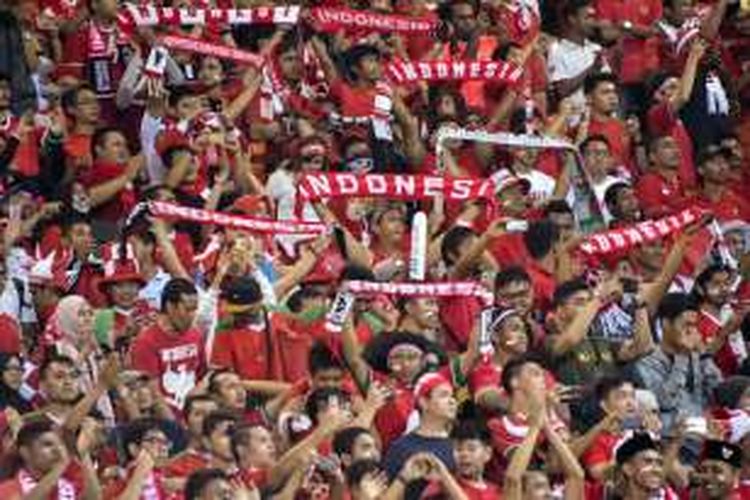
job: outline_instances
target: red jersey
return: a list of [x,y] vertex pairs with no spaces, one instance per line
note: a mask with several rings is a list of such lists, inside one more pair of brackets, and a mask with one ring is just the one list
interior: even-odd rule
[[477,483],[460,477],[457,480],[463,491],[469,500],[498,500],[502,499],[502,488],[495,484],[490,482]]
[[[49,496],[47,500],[66,500],[82,498],[84,490],[84,480],[80,467],[76,462],[72,462],[63,475],[57,482],[57,486]],[[0,498],[12,499],[17,498],[26,498],[29,493],[37,486],[40,478],[35,478],[27,469],[21,469],[13,478],[0,483]]]
[[373,116],[390,117],[391,113],[393,89],[388,84],[380,82],[369,88],[354,88],[343,80],[337,79],[332,82],[331,87],[331,93],[338,103],[343,115],[350,117],[369,117]]
[[682,186],[688,189],[693,188],[697,185],[697,181],[694,160],[692,139],[678,114],[673,112],[669,104],[665,102],[654,105],[650,108],[647,115],[647,128],[650,134],[656,137],[660,136],[669,135],[674,138],[677,143],[680,150],[682,160],[678,172]]
[[242,379],[249,380],[259,380],[273,378],[272,362],[273,354],[270,336],[266,328],[261,327],[257,328],[249,327],[248,328],[234,329],[227,331],[217,332],[214,342],[211,357],[211,364],[232,370]]
[[746,199],[738,194],[733,190],[726,186],[718,200],[712,200],[701,193],[696,196],[694,200],[697,206],[711,211],[719,221],[729,221],[741,219],[741,220],[750,221],[750,205]]
[[179,334],[165,331],[159,322],[140,332],[131,346],[130,355],[133,368],[159,378],[161,388],[169,403],[180,409],[184,403],[185,398],[205,372],[205,356],[203,348],[203,338],[199,331],[194,328]]
[[210,455],[190,449],[188,449],[172,458],[164,468],[164,477],[188,478],[193,472],[203,469],[209,468],[211,465]]
[[414,410],[416,404],[413,391],[410,387],[399,383],[394,384],[393,380],[380,374],[374,373],[373,376],[374,380],[382,383],[391,386],[393,392],[393,396],[376,414],[374,422],[375,427],[381,439],[382,449],[387,449],[389,445],[403,434],[406,429],[408,418]]
[[582,465],[588,470],[592,467],[604,464],[609,464],[613,462],[615,457],[615,453],[617,449],[623,442],[631,437],[632,432],[627,432],[622,435],[614,434],[605,431],[600,433],[594,440],[592,444],[584,453],[581,458]]
[[[181,494],[169,492],[168,493],[163,483],[166,474],[161,470],[156,469],[150,473],[141,490],[139,498],[143,500],[176,500],[182,498]],[[135,469],[130,467],[126,478],[114,480],[104,488],[103,498],[118,498],[126,489]]]
[[589,136],[600,135],[605,136],[609,144],[612,157],[618,166],[622,166],[628,169],[631,174],[636,174],[637,170],[634,163],[630,138],[624,121],[616,118],[612,118],[605,120],[599,120],[592,116],[590,120],[588,132]]
[[[619,77],[623,84],[641,83],[648,74],[659,68],[660,60],[660,40],[656,37],[645,38],[633,37],[625,35],[620,41],[618,54],[619,58]],[[658,0],[640,0],[636,2],[624,0],[597,0],[595,3],[597,18],[617,22],[628,21],[639,27],[650,27],[662,18],[662,2]]]
[[[92,216],[98,219],[116,223],[126,214],[130,213],[137,201],[133,185],[122,190],[111,199],[103,204],[93,209]],[[125,169],[124,165],[96,160],[91,168],[82,173],[79,180],[84,187],[91,188],[109,182],[124,174]]]
[[635,188],[636,194],[642,206],[645,216],[649,218],[658,218],[663,216],[681,210],[688,205],[689,201],[677,176],[673,180],[669,180],[655,172],[648,172],[641,177],[636,184]]
[[[736,374],[739,367],[746,356],[745,348],[736,348],[730,338],[727,338],[719,350],[715,353],[714,358],[715,363],[721,370],[724,376],[730,376]],[[722,327],[722,321],[707,311],[702,309],[699,314],[698,327],[699,331],[704,342],[708,343],[718,334]]]

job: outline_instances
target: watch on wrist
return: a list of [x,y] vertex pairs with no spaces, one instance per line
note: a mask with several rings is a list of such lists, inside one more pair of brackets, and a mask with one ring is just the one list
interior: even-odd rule
[[633,23],[630,21],[624,21],[622,24],[622,28],[626,31],[631,31],[633,27]]

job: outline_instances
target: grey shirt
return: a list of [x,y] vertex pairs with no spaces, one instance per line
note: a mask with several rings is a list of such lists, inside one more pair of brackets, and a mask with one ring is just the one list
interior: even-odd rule
[[678,414],[686,416],[701,416],[708,405],[712,390],[721,382],[722,377],[721,372],[709,356],[701,356],[695,352],[689,355],[671,355],[663,351],[662,347],[658,347],[654,352],[636,362],[635,369],[640,380],[647,389],[653,392],[658,400],[665,432],[669,432]]

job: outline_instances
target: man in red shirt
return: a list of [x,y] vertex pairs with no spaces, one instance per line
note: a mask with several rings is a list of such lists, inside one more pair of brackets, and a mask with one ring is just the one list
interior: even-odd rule
[[100,107],[95,90],[87,84],[83,84],[63,94],[62,100],[63,108],[67,116],[73,119],[73,125],[63,145],[66,163],[66,180],[73,180],[79,170],[91,167],[93,160],[91,153],[91,140],[100,122]]
[[159,377],[161,389],[169,404],[182,409],[186,397],[203,375],[205,371],[205,359],[202,335],[193,325],[198,304],[197,290],[191,282],[181,278],[173,278],[164,288],[162,295],[162,312],[155,324],[141,331],[131,346],[130,355],[132,367],[153,377]]
[[91,217],[96,223],[96,230],[102,239],[109,239],[115,234],[116,226],[122,215],[130,212],[135,205],[136,199],[134,182],[145,165],[145,158],[141,155],[131,156],[124,133],[116,127],[99,128],[91,138],[93,161],[91,168],[81,171],[78,180],[86,188],[92,210]]
[[682,161],[678,142],[670,135],[661,135],[652,139],[649,145],[649,158],[651,162],[651,169],[639,179],[635,186],[635,190],[644,212],[646,218],[657,218],[676,211],[686,207],[688,200],[679,176],[680,165]]
[[685,499],[710,500],[741,500],[749,498],[747,489],[740,484],[740,476],[743,460],[743,452],[741,448],[728,442],[710,439],[704,442],[701,457],[696,472],[702,478],[699,488],[687,487],[681,492],[680,497]]
[[[646,76],[658,68],[660,61],[658,31],[652,26],[662,18],[662,2],[658,0],[642,0],[638,2],[632,2],[621,0],[596,0],[595,4],[598,20],[602,21],[602,34],[604,38],[618,42],[617,53],[619,60],[619,69],[618,73],[620,80],[624,85],[637,87],[642,84]],[[627,104],[638,106],[638,102],[630,102]],[[637,91],[632,97],[638,97]]]
[[709,145],[699,152],[697,157],[698,171],[701,177],[701,185],[696,200],[698,205],[711,211],[720,221],[741,220],[750,221],[750,203],[744,198],[738,195],[730,186],[730,178],[729,159],[731,155],[731,151],[719,145]]
[[649,110],[646,118],[647,128],[651,135],[656,136],[671,135],[679,145],[682,160],[679,170],[680,179],[684,187],[693,188],[696,184],[696,176],[693,151],[693,143],[687,129],[679,116],[679,112],[690,99],[693,89],[698,65],[706,50],[705,45],[702,41],[698,40],[693,43],[681,76],[679,78],[669,73],[659,74],[650,81],[650,97],[653,103]]
[[252,277],[240,277],[232,280],[224,286],[221,295],[223,302],[223,311],[228,314],[225,319],[233,325],[227,330],[217,332],[211,351],[211,365],[227,368],[238,374],[241,379],[250,380],[268,380],[274,378],[273,355],[273,341],[268,320],[264,315],[262,292],[257,282]]
[[501,498],[501,489],[498,485],[484,480],[484,472],[492,457],[491,434],[479,421],[462,421],[450,432],[454,443],[457,471],[457,479],[459,484],[469,500],[492,500]]
[[637,412],[637,403],[635,397],[635,388],[633,383],[621,376],[606,376],[596,385],[596,393],[599,404],[604,413],[604,418],[598,427],[600,431],[591,444],[581,457],[581,461],[589,476],[596,481],[605,482],[615,464],[615,453],[617,446],[632,436],[633,431],[641,428],[642,423]]
[[206,465],[206,454],[205,443],[203,439],[203,425],[207,416],[219,409],[219,405],[209,395],[192,395],[185,400],[184,415],[188,438],[188,446],[184,451],[172,457],[168,465],[171,472],[178,476],[187,476],[190,472]]
[[699,303],[699,311],[698,328],[708,353],[713,353],[715,362],[725,376],[730,376],[736,374],[740,366],[747,357],[747,352],[740,328],[744,315],[739,311],[735,312],[730,305],[733,298],[732,285],[734,273],[730,267],[719,264],[710,265],[696,277],[693,292]]
[[616,166],[622,166],[628,169],[632,174],[636,174],[638,170],[633,157],[630,138],[625,122],[615,116],[620,103],[617,80],[615,76],[609,73],[596,73],[587,77],[584,83],[584,91],[589,101],[590,116],[588,131],[588,136],[600,135],[605,137],[609,144],[611,154]]
[[86,493],[93,493],[99,489],[98,481],[89,457],[84,459],[84,471],[76,463],[72,461],[59,435],[55,432],[51,423],[45,420],[34,420],[23,425],[16,438],[16,443],[21,462],[21,466],[16,475],[12,478],[0,483],[0,497],[10,500],[32,498],[39,498],[59,500],[73,498],[81,498]]

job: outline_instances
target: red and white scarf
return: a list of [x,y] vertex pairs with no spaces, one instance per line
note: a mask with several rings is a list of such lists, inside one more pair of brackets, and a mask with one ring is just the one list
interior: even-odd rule
[[379,13],[341,8],[333,8],[320,7],[312,9],[312,17],[315,22],[315,28],[322,31],[335,33],[347,28],[367,29],[380,32],[398,32],[416,34],[428,34],[434,31],[438,25],[437,20],[426,17],[414,17]]
[[[144,205],[152,216],[170,219],[189,221],[201,224],[212,224],[225,227],[259,233],[286,234],[320,234],[329,230],[325,224],[311,222],[290,220],[279,221],[275,220],[254,218],[246,216],[181,206],[169,203],[153,201]],[[143,210],[141,206],[138,210]]]
[[258,68],[264,65],[264,58],[256,54],[229,46],[207,42],[197,39],[189,37],[174,35],[165,35],[158,38],[158,43],[169,49],[183,51],[202,55],[206,55],[243,64],[247,64]]
[[[66,478],[62,477],[57,482],[57,487],[56,498],[59,500],[74,500],[78,498],[77,492],[74,484]],[[38,481],[29,472],[22,468],[18,473],[17,478],[23,498],[30,494],[38,484]]]
[[102,26],[92,20],[88,23],[88,59],[107,58],[111,58],[115,63],[118,56],[118,45],[123,45],[127,43],[127,40],[123,33],[115,25],[111,26]]
[[523,68],[504,61],[457,61],[395,61],[386,66],[386,75],[395,83],[401,83],[418,81],[477,80],[512,83],[517,82],[523,74]]
[[478,282],[466,281],[429,283],[411,282],[394,283],[390,282],[375,282],[354,280],[342,283],[341,290],[356,295],[384,295],[418,297],[476,297],[480,299],[487,305],[492,304],[494,299],[493,294]]
[[606,255],[618,252],[622,252],[642,244],[660,240],[683,229],[687,226],[698,221],[706,212],[697,208],[688,208],[676,214],[656,220],[648,220],[629,227],[614,229],[588,236],[584,242],[579,246],[579,250],[587,255]]
[[196,8],[181,8],[146,6],[137,6],[127,3],[125,7],[118,15],[118,22],[123,29],[130,32],[136,27],[170,26],[174,27],[183,25],[216,26],[252,24],[297,24],[300,20],[301,6],[259,7],[242,9]]
[[466,178],[451,178],[436,176],[396,174],[376,174],[360,175],[349,173],[315,173],[302,176],[298,185],[298,193],[301,199],[307,201],[341,197],[379,197],[406,200],[429,199],[439,196],[444,196],[446,200],[461,201],[480,198],[492,198],[494,194],[494,183],[488,179]]

